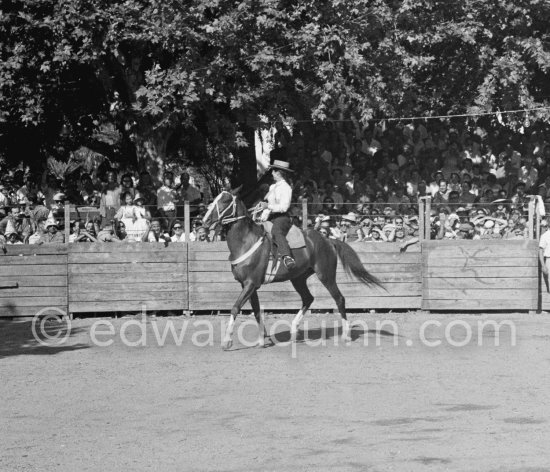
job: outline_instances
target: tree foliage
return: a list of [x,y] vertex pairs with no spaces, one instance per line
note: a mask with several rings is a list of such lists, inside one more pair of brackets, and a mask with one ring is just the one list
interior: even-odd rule
[[[186,156],[199,160],[205,157],[209,146],[224,147],[236,155],[252,143],[250,131],[259,126],[260,115],[274,121],[282,116],[302,120],[342,119],[353,115],[363,119],[420,114],[425,116],[450,112],[474,112],[548,105],[550,52],[550,4],[543,0],[506,0],[502,1],[464,0],[236,0],[5,0],[0,8],[0,99],[1,153],[20,156],[22,136],[30,137],[24,145],[33,156],[44,154],[63,156],[82,144],[116,158],[127,155],[161,166],[166,159]],[[115,146],[102,142],[96,133],[103,123],[114,123],[122,138]],[[548,113],[532,114],[531,121],[547,119]]]

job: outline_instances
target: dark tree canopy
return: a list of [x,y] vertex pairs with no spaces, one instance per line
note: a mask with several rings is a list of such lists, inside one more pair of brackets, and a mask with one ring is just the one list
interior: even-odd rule
[[[113,159],[132,159],[149,168],[160,168],[166,159],[188,157],[200,163],[212,148],[216,153],[231,152],[245,164],[253,159],[251,136],[261,116],[273,121],[283,117],[317,121],[355,117],[359,119],[485,111],[543,106],[550,102],[550,4],[542,0],[508,0],[495,3],[477,0],[322,0],[245,0],[234,2],[222,0],[41,0],[5,0],[0,8],[0,153],[10,160],[33,159],[49,155],[64,157],[83,144]],[[106,122],[115,126],[121,139],[107,143],[98,131]],[[530,114],[530,122],[547,120],[547,111]]]

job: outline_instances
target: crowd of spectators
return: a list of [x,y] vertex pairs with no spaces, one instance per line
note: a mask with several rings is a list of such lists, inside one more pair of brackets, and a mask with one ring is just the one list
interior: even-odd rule
[[[307,225],[327,237],[349,241],[399,242],[403,248],[419,239],[419,198],[430,197],[431,212],[430,217],[431,239],[470,239],[525,238],[528,234],[528,205],[535,195],[539,211],[544,213],[544,204],[550,202],[550,131],[538,130],[513,134],[504,127],[489,132],[480,127],[459,127],[432,120],[405,125],[364,127],[352,121],[322,126],[295,128],[292,133],[278,123],[272,159],[288,160],[295,171],[292,179],[294,204],[291,209],[296,224],[303,225],[302,200],[307,199]],[[64,241],[64,206],[66,201],[79,210],[71,211],[70,242],[185,241],[183,201],[190,202],[191,230],[189,239],[207,241],[215,237],[200,223],[210,201],[205,189],[194,183],[187,172],[175,177],[171,171],[164,171],[162,185],[156,186],[149,172],[98,166],[91,174],[78,171],[62,181],[46,170],[37,175],[21,167],[0,173],[0,244],[44,244]]]
[[[330,123],[324,127],[306,128],[292,134],[280,125],[275,136],[276,146],[274,153],[288,155],[297,177],[294,182],[295,199],[306,198],[308,203],[309,224],[328,237],[352,241],[399,241],[405,245],[419,236],[418,203],[422,197],[431,197],[430,233],[431,239],[471,239],[524,238],[528,236],[528,204],[534,198],[540,216],[544,214],[544,204],[550,202],[550,129],[513,132],[503,126],[489,131],[477,126],[460,128],[440,121],[431,120],[406,125],[363,127],[357,122]],[[292,209],[298,220],[301,215],[300,204]],[[306,143],[316,143],[312,149]]]
[[184,202],[189,202],[190,214],[192,221],[191,230],[188,237],[190,241],[207,241],[209,237],[208,231],[201,227],[201,219],[206,210],[205,196],[191,181],[189,174],[184,172],[175,180],[173,173],[168,171],[164,173],[162,186],[156,188],[149,173],[117,172],[113,169],[100,170],[95,174],[79,173],[61,181],[46,170],[40,175],[34,175],[27,169],[20,168],[0,175],[0,245],[65,243],[65,204],[70,203],[70,231],[69,242],[179,242],[187,240],[184,230]]

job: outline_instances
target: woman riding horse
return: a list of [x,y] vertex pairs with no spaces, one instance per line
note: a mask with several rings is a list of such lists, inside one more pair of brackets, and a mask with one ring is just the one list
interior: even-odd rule
[[273,164],[269,166],[268,170],[271,170],[275,183],[271,185],[264,201],[257,206],[264,211],[262,218],[263,222],[267,220],[272,222],[271,234],[281,256],[285,266],[288,270],[295,268],[296,264],[294,259],[291,255],[290,247],[286,239],[286,236],[291,228],[292,222],[288,211],[291,205],[292,189],[286,180],[286,173],[293,172],[289,167],[289,163],[284,161],[274,160]]

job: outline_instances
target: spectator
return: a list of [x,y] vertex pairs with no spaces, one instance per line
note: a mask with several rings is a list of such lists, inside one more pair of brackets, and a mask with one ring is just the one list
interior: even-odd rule
[[150,173],[146,171],[142,171],[139,177],[139,181],[136,187],[136,189],[139,194],[143,199],[143,204],[148,211],[150,212],[156,209],[157,201],[157,191],[153,183]]
[[109,171],[107,174],[107,183],[101,195],[100,204],[100,214],[105,222],[113,220],[121,205],[121,188],[117,185],[115,172]]
[[115,232],[115,228],[114,223],[107,223],[97,234],[97,242],[104,243],[119,243],[121,242]]
[[185,236],[183,225],[180,220],[175,220],[172,228],[174,234],[172,235],[171,240],[173,242],[184,242],[186,241]]
[[180,175],[180,184],[178,188],[177,187],[178,200],[180,204],[180,207],[177,212],[180,217],[184,217],[183,210],[183,205],[185,201],[188,201],[190,205],[190,211],[191,217],[196,217],[199,211],[199,205],[202,201],[202,196],[200,192],[197,188],[190,184],[190,178],[189,173],[185,172]]
[[9,213],[0,222],[0,234],[5,234],[7,230],[8,224],[11,224],[10,229],[18,234],[18,236],[22,241],[27,239],[32,232],[32,228],[30,218],[21,210],[22,204],[15,204],[10,207],[5,207],[6,213]]
[[174,181],[172,172],[165,172],[163,182],[165,183],[157,190],[157,201],[158,211],[161,217],[164,228],[170,229],[172,221],[176,218],[177,192],[173,187]]
[[166,243],[170,242],[170,236],[162,231],[160,219],[156,218],[153,218],[149,226],[148,230],[143,236],[143,241],[150,242],[162,242]]
[[28,243],[31,244],[38,244],[44,233],[45,234],[46,233],[46,229],[45,225],[47,220],[47,217],[40,217],[36,220],[35,225],[35,232],[30,235],[28,239]]
[[95,234],[91,233],[90,230],[93,232],[93,223],[90,227],[86,228],[86,226],[82,227],[80,220],[78,220],[73,223],[72,227],[72,231],[69,237],[69,243],[86,242],[97,242],[97,239],[95,238]]
[[206,228],[201,226],[197,231],[197,241],[200,242],[210,242],[210,239],[208,235],[207,230]]
[[58,231],[58,224],[54,219],[50,219],[45,222],[45,232],[41,236],[37,244],[50,244],[63,243],[65,242],[65,238],[63,233]]

